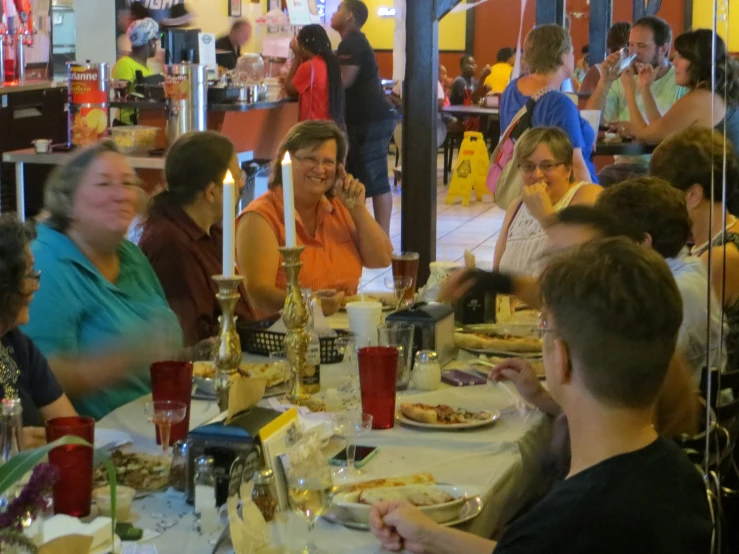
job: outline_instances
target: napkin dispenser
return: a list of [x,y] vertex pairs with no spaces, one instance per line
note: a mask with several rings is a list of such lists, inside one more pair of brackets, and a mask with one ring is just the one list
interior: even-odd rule
[[210,455],[214,457],[217,475],[216,491],[218,496],[219,490],[227,492],[229,474],[232,463],[238,455],[248,456],[251,452],[256,451],[261,457],[261,449],[258,443],[258,433],[262,428],[281,415],[279,411],[258,407],[254,407],[248,411],[238,415],[227,424],[223,421],[200,426],[190,431],[187,438],[188,447],[186,476],[187,480],[186,489],[186,499],[189,504],[194,504],[194,484],[196,461],[199,456]]
[[386,319],[387,322],[401,322],[415,325],[413,355],[420,350],[432,350],[437,353],[439,362],[443,365],[452,360],[455,354],[454,341],[455,324],[454,319],[454,312],[448,305],[439,303],[419,303],[410,308],[402,310],[389,314]]

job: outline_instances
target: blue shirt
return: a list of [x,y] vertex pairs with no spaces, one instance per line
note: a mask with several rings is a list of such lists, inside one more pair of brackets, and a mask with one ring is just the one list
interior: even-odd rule
[[[44,420],[39,409],[50,405],[61,397],[63,392],[50,368],[46,359],[29,337],[16,328],[5,333],[0,340],[2,345],[18,367],[19,371],[18,378],[15,384],[15,389],[21,401],[23,411],[22,416],[24,426],[31,426],[44,427]],[[0,398],[6,398],[7,392],[3,386],[0,392]]]
[[[577,107],[572,100],[563,93],[558,91],[546,93],[535,105],[532,120],[532,127],[540,127],[544,126],[557,127],[566,132],[575,148],[581,148],[583,155],[591,176],[591,182],[598,183],[595,167],[592,161],[592,154],[596,136],[594,130],[580,115]],[[501,130],[505,130],[518,112],[528,102],[529,98],[519,91],[516,80],[510,83],[503,93],[500,103],[500,120]]]
[[[35,266],[43,275],[41,287],[35,294],[30,307],[30,322],[24,329],[46,357],[103,355],[114,349],[139,348],[148,342],[148,337],[155,336],[169,340],[176,346],[182,344],[182,335],[177,318],[168,305],[161,286],[151,266],[139,248],[128,241],[123,241],[119,247],[120,271],[116,283],[110,283],[67,236],[42,224],[37,226],[38,235],[32,244]],[[150,392],[150,377],[148,366],[134,369],[114,386],[74,399],[73,403],[80,414],[101,418],[116,408]]]

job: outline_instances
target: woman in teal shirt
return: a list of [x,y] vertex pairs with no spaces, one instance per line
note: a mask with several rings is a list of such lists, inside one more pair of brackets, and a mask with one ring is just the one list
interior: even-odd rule
[[44,206],[50,217],[37,227],[38,236],[31,246],[37,269],[43,272],[46,281],[30,305],[31,320],[24,330],[48,358],[53,372],[79,412],[99,419],[118,407],[150,392],[149,364],[154,361],[172,358],[181,348],[182,335],[177,318],[170,309],[156,275],[142,252],[124,238],[136,213],[139,180],[113,142],[105,141],[81,152],[67,164],[57,169],[46,184]]

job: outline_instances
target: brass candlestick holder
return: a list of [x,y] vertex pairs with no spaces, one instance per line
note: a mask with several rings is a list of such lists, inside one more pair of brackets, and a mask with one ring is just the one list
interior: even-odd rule
[[305,365],[309,338],[305,330],[309,315],[303,297],[299,279],[300,270],[303,264],[299,259],[305,247],[282,247],[278,249],[284,258],[283,267],[287,275],[287,294],[284,306],[283,317],[287,330],[287,334],[284,342],[291,373],[291,388],[288,397],[289,401],[295,405],[304,405],[310,397],[303,389],[302,377]]
[[241,282],[241,277],[228,277],[221,275],[214,275],[213,279],[218,285],[219,291],[216,296],[221,308],[221,314],[219,318],[220,328],[219,333],[213,348],[213,358],[216,369],[216,376],[215,380],[216,396],[219,408],[223,411],[228,409],[229,394],[232,375],[238,371],[242,358],[242,353],[239,336],[236,329],[234,311],[240,296],[238,286]]

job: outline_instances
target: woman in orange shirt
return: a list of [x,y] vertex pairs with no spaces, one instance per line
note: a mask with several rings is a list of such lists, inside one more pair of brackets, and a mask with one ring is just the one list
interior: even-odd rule
[[338,310],[342,296],[356,294],[363,267],[382,268],[391,265],[392,246],[388,237],[365,207],[365,186],[344,171],[347,148],[346,137],[337,125],[328,121],[305,121],[294,126],[283,140],[274,163],[268,191],[248,205],[237,220],[237,261],[244,278],[249,303],[261,318],[277,313],[284,305],[287,281],[278,247],[285,245],[285,233],[281,162],[286,152],[291,155],[293,171],[294,201],[296,213],[297,244],[306,246],[302,256],[301,285],[314,291],[331,289],[337,293],[323,303],[325,314]]

